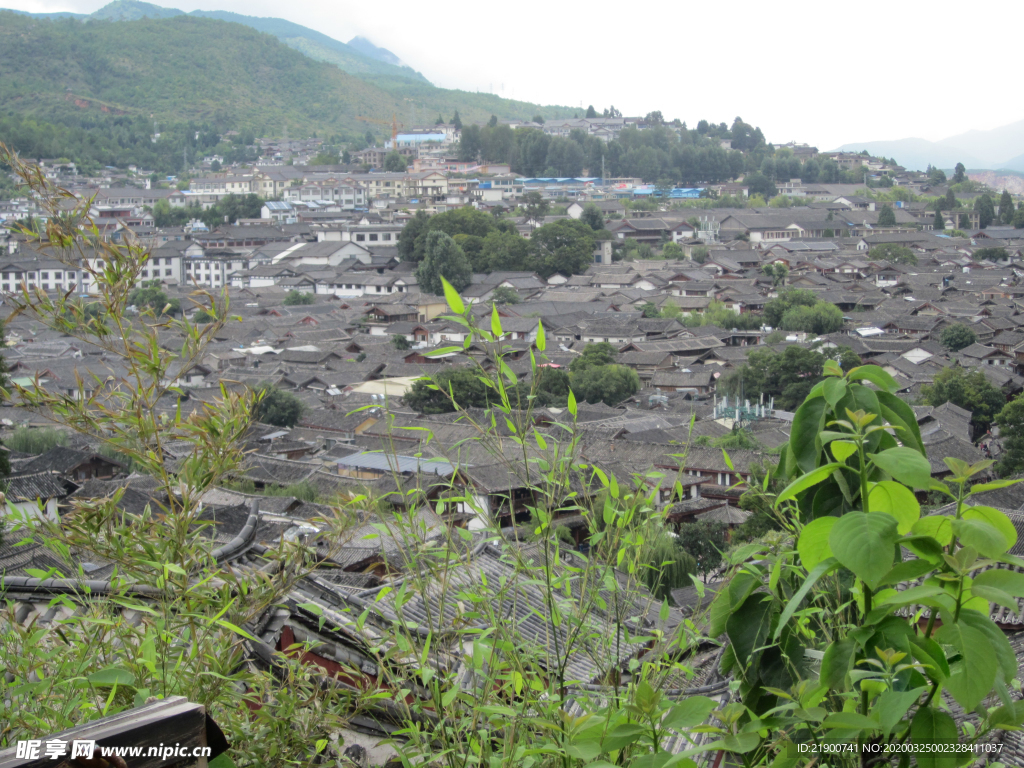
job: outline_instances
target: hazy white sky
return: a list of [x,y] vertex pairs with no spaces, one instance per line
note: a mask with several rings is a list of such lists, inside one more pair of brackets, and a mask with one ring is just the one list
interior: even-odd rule
[[[453,0],[438,5],[419,2],[330,2],[315,0],[295,5],[264,0],[157,0],[156,4],[185,10],[226,10],[248,15],[283,17],[344,41],[358,34],[393,52],[439,86],[494,92],[539,103],[604,108],[612,103],[625,114],[642,114],[655,109],[693,125],[700,119],[730,123],[736,115],[761,127],[770,142],[804,141],[828,150],[846,142],[919,137],[935,141],[970,129],[990,129],[1024,118],[1024,106],[1013,94],[1013,74],[1018,66],[1016,45],[1002,31],[1022,28],[1024,4],[1016,0],[995,0],[980,14],[945,0],[930,3],[869,0],[839,5],[804,0],[704,3],[652,0],[643,3],[518,0],[514,3]],[[107,0],[0,0],[0,5],[23,10],[93,12]]]

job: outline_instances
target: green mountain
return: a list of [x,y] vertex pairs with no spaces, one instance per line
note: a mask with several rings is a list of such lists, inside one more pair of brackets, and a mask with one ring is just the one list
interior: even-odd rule
[[[385,49],[378,48],[363,38],[358,37],[346,44],[319,32],[280,18],[253,17],[225,11],[206,11],[198,10],[187,14],[238,23],[275,36],[287,45],[314,59],[331,63],[351,74],[412,80],[428,84],[425,76],[402,64],[398,57]],[[136,0],[115,0],[90,15],[63,12],[53,13],[23,13],[36,19],[75,18],[83,20],[126,21],[167,18],[186,15],[183,11]]]
[[162,121],[195,121],[210,124],[216,129],[247,128],[263,135],[299,134],[316,131],[326,134],[363,134],[369,126],[378,135],[388,131],[382,124],[396,114],[401,123],[426,122],[441,114],[448,118],[457,109],[464,120],[486,121],[492,113],[502,118],[556,117],[574,114],[569,107],[544,107],[494,96],[435,88],[425,81],[368,73],[361,79],[325,62],[316,61],[272,37],[240,24],[189,15],[115,22],[79,21],[72,18],[45,20],[0,11],[0,110],[58,123],[81,124],[83,115],[100,113],[128,115]]

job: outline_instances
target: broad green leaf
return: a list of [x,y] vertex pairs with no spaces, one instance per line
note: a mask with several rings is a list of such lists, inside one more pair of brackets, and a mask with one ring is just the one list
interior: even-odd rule
[[852,381],[865,380],[869,381],[879,387],[882,391],[890,393],[896,392],[899,386],[893,377],[877,365],[863,365],[852,369],[848,374],[848,378]]
[[920,687],[907,691],[888,690],[881,694],[872,708],[873,714],[877,716],[883,732],[883,736],[888,735],[907,713],[911,706],[927,691],[927,687]]
[[962,517],[966,519],[973,519],[982,520],[990,524],[1000,532],[1008,543],[1007,549],[1011,548],[1018,542],[1017,530],[1006,514],[996,508],[985,506],[975,506],[964,509]]
[[708,716],[719,704],[706,696],[693,696],[682,700],[668,710],[666,717],[662,722],[662,726],[678,730],[687,728],[691,728],[704,722]]
[[829,538],[829,543],[835,558],[873,589],[892,567],[894,556],[894,545],[898,537],[896,520],[888,515],[877,515],[854,511],[842,516],[832,528]]
[[90,674],[87,678],[88,682],[95,686],[134,686],[135,682],[135,676],[129,671],[121,668],[111,667]]
[[934,745],[957,745],[959,734],[955,721],[950,716],[932,705],[919,708],[911,722],[911,740],[913,744],[921,745],[923,749],[913,757],[915,757],[918,768],[952,768],[958,761],[955,754],[926,751],[930,748],[934,750]]
[[839,378],[826,378],[823,387],[823,394],[826,401],[834,408],[840,401],[846,393],[847,388],[845,379]]
[[984,634],[988,640],[989,647],[1002,671],[1004,680],[1012,680],[1016,675],[1018,665],[1016,655],[1007,638],[1006,633],[995,624],[989,616],[988,612],[982,613],[978,611],[969,609],[962,609],[960,617],[960,622]]
[[460,296],[453,286],[449,283],[447,279],[442,276],[441,278],[446,301],[453,312],[460,315],[465,312],[465,306]]
[[932,639],[912,634],[907,637],[910,644],[910,651],[916,660],[927,667],[927,675],[932,679],[941,681],[948,677],[950,672],[945,654],[941,646]]
[[235,764],[227,752],[224,752],[219,755],[208,762],[208,768],[236,768]]
[[839,728],[844,729],[877,731],[880,727],[879,723],[868,717],[855,712],[835,712],[824,719],[821,726],[825,728],[835,729]]
[[952,521],[951,525],[953,534],[959,539],[962,545],[972,547],[983,556],[992,558],[997,557],[1006,552],[1009,547],[1009,543],[1001,531],[987,521],[980,519],[962,519]]
[[877,601],[877,605],[902,605],[920,602],[947,593],[941,587],[929,584],[925,584],[909,588],[905,590],[897,592]]
[[829,546],[829,537],[832,528],[839,518],[833,517],[825,517],[816,519],[803,528],[800,534],[797,547],[802,565],[809,571],[822,561],[833,555]]
[[818,434],[822,429],[823,415],[828,404],[823,397],[807,399],[796,411],[791,430],[791,436],[789,444],[798,467],[804,472],[810,472],[815,469],[820,448],[818,440]]
[[930,515],[921,518],[913,525],[911,530],[913,534],[930,537],[934,539],[942,546],[947,546],[951,543],[953,535],[952,526],[952,519],[944,515]]
[[616,726],[604,739],[601,746],[603,752],[608,752],[620,749],[637,741],[647,733],[647,729],[641,725],[633,723],[625,723]]
[[990,692],[995,681],[997,669],[997,662],[984,633],[960,621],[954,624],[944,624],[935,635],[936,642],[953,646],[961,653],[961,660],[958,665],[952,668],[950,677],[944,682],[944,687],[965,710],[972,711]]
[[1024,597],[1024,573],[1000,568],[994,568],[975,574],[973,581],[972,588],[980,586],[986,586],[995,588],[1015,597]]
[[729,618],[726,625],[727,634],[737,659],[744,671],[753,653],[763,645],[769,630],[772,603],[770,597],[763,593],[754,593],[749,596],[739,608],[735,610]]
[[911,407],[896,395],[882,391],[876,392],[883,419],[896,428],[897,437],[903,445],[913,448],[925,453],[924,447],[916,417]]
[[543,353],[546,348],[546,339],[545,330],[542,321],[538,320],[538,327],[535,342],[537,350]]
[[920,506],[913,493],[903,485],[892,481],[882,481],[872,485],[868,493],[869,507],[872,513],[879,512],[889,514],[897,520],[899,535],[905,535],[911,531],[913,525],[920,517]]
[[933,570],[935,566],[927,560],[917,559],[909,559],[894,566],[879,583],[879,587],[894,585],[904,582],[914,580]]
[[904,447],[896,447],[878,453],[869,455],[871,462],[890,475],[893,479],[920,489],[927,489],[931,482],[931,469],[928,460],[920,453],[912,448]]
[[776,499],[775,504],[776,507],[784,501],[793,498],[801,492],[822,482],[830,476],[835,470],[839,469],[842,465],[835,463],[829,463],[813,470],[796,479],[783,490]]
[[826,648],[820,669],[820,682],[831,689],[841,691],[846,690],[846,677],[851,668],[857,647],[857,643],[849,636],[840,640],[834,641]]
[[845,440],[837,440],[830,443],[830,447],[833,454],[837,461],[842,462],[857,452],[857,445],[851,441]]
[[567,404],[567,408],[570,414],[575,418],[577,415],[578,408],[576,399],[572,390],[570,389],[568,396]]
[[841,367],[836,361],[830,359],[826,359],[823,365],[823,374],[827,377],[841,377],[845,375]]

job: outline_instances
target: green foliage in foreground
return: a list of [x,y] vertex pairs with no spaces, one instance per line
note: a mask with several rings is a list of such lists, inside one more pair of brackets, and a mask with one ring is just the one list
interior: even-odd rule
[[[790,442],[773,474],[786,487],[774,497],[773,510],[790,539],[781,546],[748,545],[732,552],[733,576],[712,605],[710,636],[725,633],[730,641],[721,668],[740,679],[737,721],[752,726],[770,719],[771,729],[762,732],[753,751],[766,761],[789,745],[836,741],[857,745],[973,743],[992,731],[1024,722],[1024,709],[1011,702],[1010,684],[1017,673],[1017,660],[1002,630],[989,618],[990,604],[1015,605],[1024,594],[1024,575],[992,566],[1021,562],[1007,552],[1018,540],[1014,525],[997,509],[965,504],[972,495],[1013,481],[973,485],[987,474],[991,460],[970,466],[956,459],[945,459],[951,473],[943,483],[933,479],[912,409],[896,395],[897,383],[877,365],[859,366],[846,374],[832,361],[795,414]],[[913,491],[939,493],[954,503],[952,513],[924,515]],[[947,695],[974,717],[958,727],[942,699]],[[830,763],[839,766],[867,765],[857,755]],[[817,707],[820,715],[808,719],[808,707]]]

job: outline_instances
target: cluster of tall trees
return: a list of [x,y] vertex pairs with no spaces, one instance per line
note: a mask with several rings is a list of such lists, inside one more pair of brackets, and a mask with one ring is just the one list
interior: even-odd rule
[[198,204],[182,207],[173,207],[164,199],[158,200],[153,207],[154,224],[158,227],[179,227],[194,219],[200,220],[211,229],[225,222],[232,223],[241,218],[260,218],[264,199],[255,194],[236,195],[230,194],[205,210]]
[[[634,369],[615,363],[618,351],[608,342],[586,344],[581,354],[573,360],[568,369],[546,367],[537,369],[535,384],[528,381],[521,384],[518,398],[525,405],[530,394],[536,398],[535,405],[542,407],[565,407],[571,390],[578,402],[599,403],[614,406],[636,393],[640,387],[639,377]],[[481,380],[479,375],[470,369],[461,367],[447,367],[430,378],[418,380],[403,398],[404,403],[414,410],[428,414],[453,412],[452,396],[461,408],[483,408],[488,406],[494,394]]]
[[[713,183],[729,180],[760,166],[763,155],[773,153],[760,130],[736,118],[732,127],[710,125],[703,120],[694,131],[679,122],[670,124],[661,119],[659,111],[648,114],[646,128],[625,127],[615,140],[606,142],[579,129],[571,130],[569,137],[552,137],[536,129],[523,128],[514,130],[507,125],[500,125],[495,117],[485,126],[463,126],[459,152],[461,159],[509,163],[513,171],[528,176],[580,176],[585,172],[590,175],[639,177],[650,184],[662,180],[684,184]],[[722,138],[732,141],[732,151],[722,148]]]
[[534,229],[529,240],[522,237],[511,222],[467,207],[432,216],[420,210],[404,229],[398,247],[401,260],[418,264],[417,272],[422,290],[441,295],[440,276],[444,276],[458,291],[468,285],[472,274],[496,271],[535,271],[545,278],[556,272],[580,274],[592,263],[597,233],[584,222],[570,219],[561,219]]

